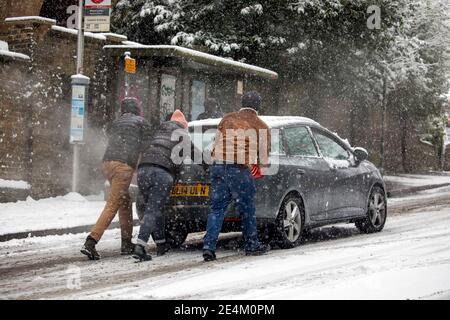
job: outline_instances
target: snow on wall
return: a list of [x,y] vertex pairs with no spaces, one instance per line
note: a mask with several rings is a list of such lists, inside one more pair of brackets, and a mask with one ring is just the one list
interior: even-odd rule
[[0,56],[5,56],[10,57],[16,59],[30,60],[30,57],[24,54],[18,53],[13,52],[4,50],[0,50]]
[[30,187],[29,183],[25,181],[15,180],[8,180],[0,179],[0,188],[20,189],[30,189]]
[[98,34],[102,35],[106,37],[112,37],[121,39],[125,41],[127,41],[127,36],[119,34],[108,32],[110,33],[100,33]]
[[[67,33],[74,35],[78,35],[78,30],[74,29],[71,29],[59,26],[52,26],[52,28],[51,29],[55,31]],[[106,36],[101,34],[97,34],[89,32],[85,32],[85,37],[94,38],[94,39],[106,41]]]
[[126,46],[139,46],[143,45],[137,42],[126,40],[128,41],[123,41],[122,44]]
[[7,42],[0,40],[0,50],[9,51],[9,46]]
[[18,17],[10,17],[5,19],[5,22],[24,22],[32,20],[32,21],[36,21],[54,24],[56,24],[56,20],[39,16],[22,16]]

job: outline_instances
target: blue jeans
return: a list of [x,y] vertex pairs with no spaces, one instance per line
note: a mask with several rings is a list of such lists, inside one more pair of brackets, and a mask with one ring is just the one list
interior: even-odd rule
[[213,165],[210,172],[211,182],[211,191],[210,196],[211,206],[207,223],[207,232],[204,238],[204,248],[215,252],[219,234],[221,230],[226,210],[232,200],[235,200],[235,206],[241,217],[243,232],[245,243],[245,250],[256,250],[260,245],[258,238],[255,210],[255,202],[254,204],[256,190],[254,180],[249,170],[245,168],[232,164],[223,164],[221,165]]
[[146,244],[153,232],[153,240],[157,243],[161,243],[165,242],[165,225],[164,208],[169,199],[174,180],[173,176],[167,171],[162,168],[155,166],[147,165],[139,168],[137,177],[139,190],[143,196],[145,204],[145,213],[139,230],[138,241],[139,244]]

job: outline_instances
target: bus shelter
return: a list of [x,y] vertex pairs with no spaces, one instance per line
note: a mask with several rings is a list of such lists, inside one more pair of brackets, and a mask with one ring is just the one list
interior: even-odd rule
[[[189,120],[196,120],[199,115],[205,111],[204,105],[207,98],[215,98],[222,112],[227,113],[239,109],[241,96],[245,91],[256,90],[261,93],[263,100],[262,113],[276,115],[277,111],[277,91],[276,82],[278,74],[270,70],[193,50],[177,46],[157,45],[149,46],[132,43],[123,45],[109,45],[104,47],[106,59],[110,63],[109,70],[118,70],[109,77],[110,86],[108,101],[111,113],[116,115],[121,100],[125,97],[134,97],[140,102],[144,115],[154,126],[176,109],[181,109]],[[136,73],[126,73],[124,69],[124,60],[126,51],[136,62]]]

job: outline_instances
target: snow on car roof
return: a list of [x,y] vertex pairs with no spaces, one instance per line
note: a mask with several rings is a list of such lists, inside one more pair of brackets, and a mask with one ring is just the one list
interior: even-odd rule
[[[261,116],[260,118],[270,127],[277,127],[301,123],[301,124],[314,125],[320,126],[320,124],[313,120],[309,118],[296,116]],[[188,126],[216,126],[220,123],[221,119],[212,119],[198,120],[190,122]]]
[[[332,132],[326,128],[322,126],[317,122],[309,118],[296,116],[259,116],[269,127],[273,128],[287,126],[293,124],[301,124],[311,126],[316,126],[321,128],[331,134],[349,148],[352,148],[348,140],[342,138],[336,133]],[[216,119],[212,119],[198,120],[189,122],[189,127],[203,126],[210,127],[216,127],[221,122],[221,118]]]

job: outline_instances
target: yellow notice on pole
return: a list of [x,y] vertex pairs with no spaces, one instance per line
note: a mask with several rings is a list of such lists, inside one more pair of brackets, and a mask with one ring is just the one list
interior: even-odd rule
[[131,58],[129,57],[125,57],[125,71],[126,73],[135,74],[136,72],[136,59]]

